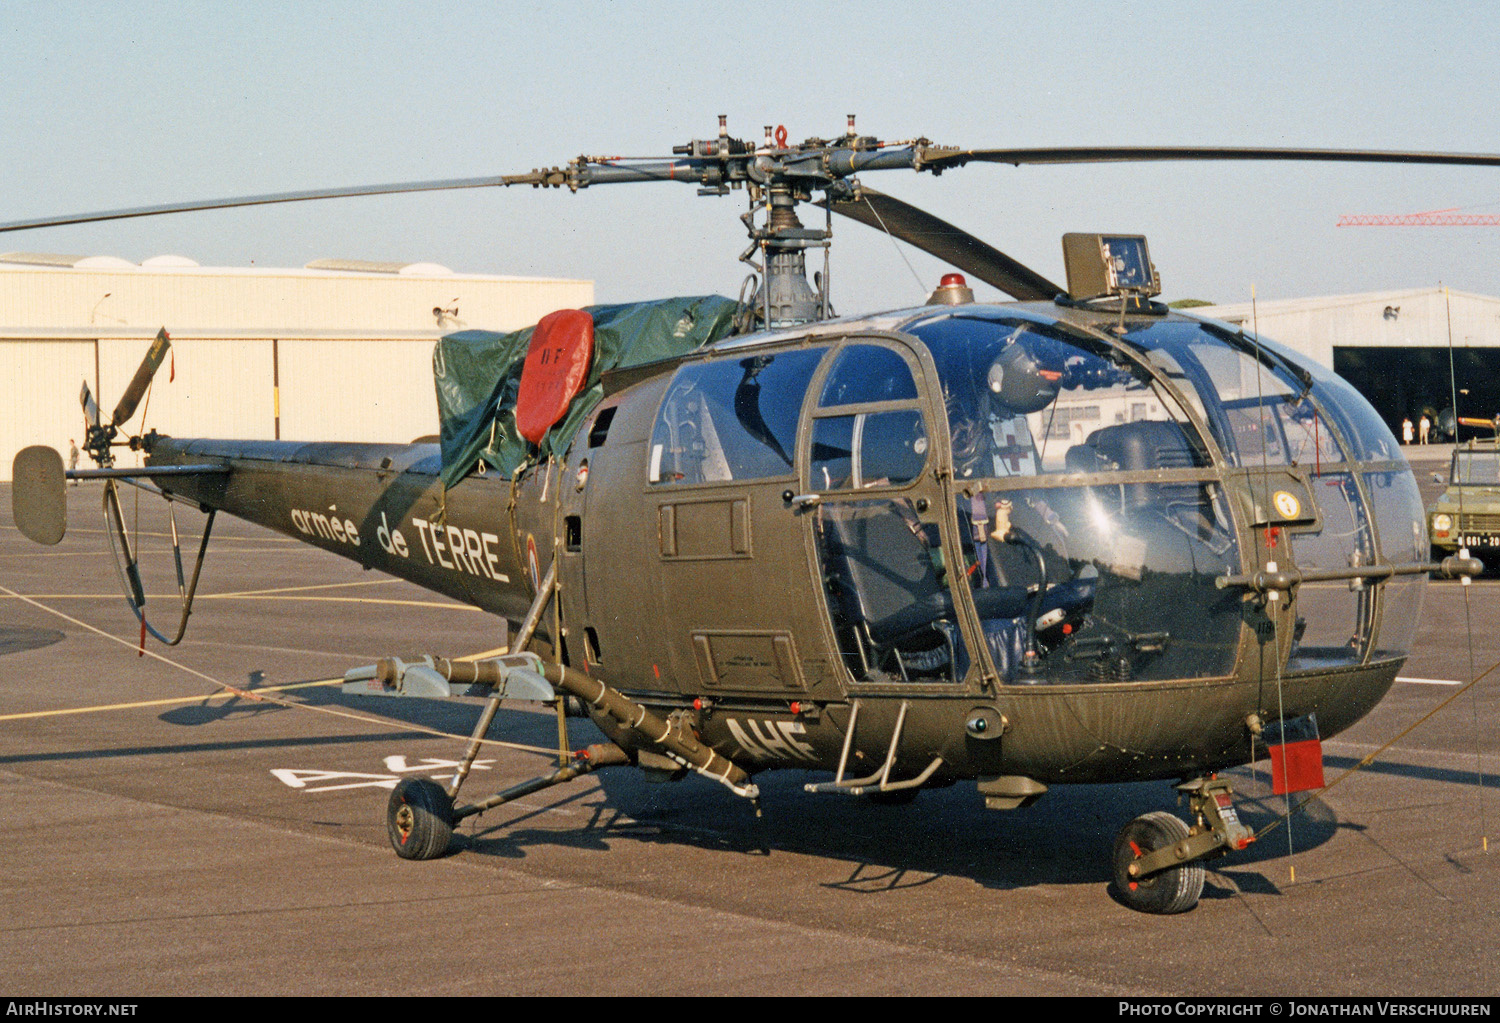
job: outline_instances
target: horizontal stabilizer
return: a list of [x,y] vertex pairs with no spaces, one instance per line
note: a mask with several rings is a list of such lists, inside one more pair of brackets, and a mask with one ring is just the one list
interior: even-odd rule
[[26,537],[39,544],[54,545],[63,540],[67,524],[65,472],[61,455],[50,446],[38,445],[22,449],[14,458],[12,495],[13,517],[17,526]]

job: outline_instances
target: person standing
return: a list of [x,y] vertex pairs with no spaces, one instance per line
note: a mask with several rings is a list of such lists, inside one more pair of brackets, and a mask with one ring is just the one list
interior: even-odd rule
[[1412,422],[1409,417],[1403,419],[1401,428],[1402,432],[1402,441],[1403,445],[1408,445],[1412,444],[1414,431]]
[[[77,470],[80,454],[74,439],[70,438],[69,442],[70,446],[69,450],[68,467],[69,471]],[[72,485],[77,485],[77,479],[71,481]]]
[[1420,442],[1423,446],[1429,443],[1429,437],[1431,422],[1426,413],[1423,413],[1419,422],[1419,430]]

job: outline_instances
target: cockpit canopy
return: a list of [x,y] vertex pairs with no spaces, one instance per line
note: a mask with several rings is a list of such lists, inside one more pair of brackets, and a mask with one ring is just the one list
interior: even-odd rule
[[[1230,467],[1320,465],[1325,462],[1398,458],[1395,443],[1382,421],[1346,383],[1274,344],[1250,339],[1217,324],[1174,318],[1135,321],[1119,341],[1109,343],[1064,322],[1016,309],[970,308],[957,313],[916,318],[902,327],[928,345],[937,366],[955,440],[955,462],[960,476],[978,467],[960,464],[972,446],[972,424],[977,417],[1025,418],[1038,452],[1037,473],[1089,471],[1088,456],[1080,451],[1069,466],[1067,452],[1098,430],[1145,421],[1177,425],[1139,430],[1175,447],[1174,453],[1158,452],[1176,467],[1209,465],[1214,451]],[[996,475],[1015,474],[997,467]]]
[[[667,488],[765,482],[770,493],[804,495],[840,652],[856,680],[961,681],[981,644],[994,673],[1007,683],[1095,683],[1226,677],[1236,671],[1246,624],[1240,599],[1215,581],[1277,560],[1288,567],[1341,569],[1383,561],[1406,564],[1427,559],[1421,499],[1388,428],[1352,387],[1292,353],[1219,324],[1173,315],[1137,315],[1122,321],[1091,311],[1040,304],[925,308],[869,321],[832,322],[774,338],[732,339],[677,369],[666,388],[649,446],[648,485]],[[1421,578],[1408,576],[1375,586],[1307,585],[1300,589],[1288,673],[1405,655],[1421,599]],[[966,600],[982,627],[977,634],[964,625]]]

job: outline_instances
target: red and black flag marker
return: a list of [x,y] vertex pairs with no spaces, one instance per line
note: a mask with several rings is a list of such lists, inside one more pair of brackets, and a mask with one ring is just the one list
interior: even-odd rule
[[1311,714],[1301,717],[1268,723],[1261,736],[1269,749],[1272,767],[1273,794],[1282,795],[1325,787],[1321,746],[1315,714]]

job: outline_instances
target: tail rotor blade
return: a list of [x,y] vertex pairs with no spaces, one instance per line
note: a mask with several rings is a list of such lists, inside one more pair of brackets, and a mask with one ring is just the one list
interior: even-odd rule
[[170,348],[170,340],[164,327],[158,334],[116,407],[112,417],[112,423],[118,425],[129,420],[164,360]]
[[80,396],[80,401],[85,419],[86,427],[97,430],[101,425],[99,408],[86,381],[82,385]]

